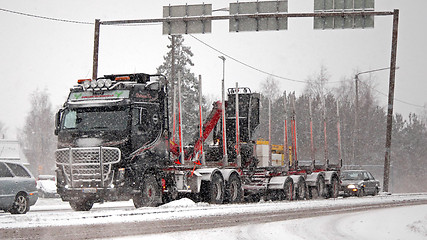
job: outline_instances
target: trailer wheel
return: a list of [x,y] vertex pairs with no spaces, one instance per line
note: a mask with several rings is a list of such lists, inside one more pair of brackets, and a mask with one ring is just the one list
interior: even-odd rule
[[329,198],[337,198],[339,194],[339,183],[337,178],[335,177],[333,177],[331,181],[331,183],[328,187],[328,194],[327,194]]
[[291,201],[293,200],[294,190],[293,181],[290,179],[288,179],[284,184],[284,188],[281,195],[282,195],[281,199],[289,201]]
[[81,199],[79,200],[73,200],[69,202],[69,203],[71,207],[74,211],[89,211],[93,206],[94,202],[90,200],[85,199]]
[[133,199],[134,206],[137,208],[144,207],[153,207],[158,206],[161,193],[160,192],[161,190],[157,183],[155,177],[152,175],[150,175],[146,174],[140,188],[141,192],[134,196]]
[[203,201],[208,202],[214,204],[219,204],[223,203],[224,199],[224,183],[223,179],[220,174],[216,173],[212,175],[211,180],[210,182],[205,182],[205,184],[202,183],[202,186],[201,197]]
[[237,203],[241,202],[242,196],[242,186],[241,181],[238,175],[236,174],[232,174],[228,180],[225,192],[225,201],[229,203]]
[[309,188],[309,195],[311,199],[325,197],[325,183],[324,178],[321,174],[317,179],[316,184],[316,186],[312,187]]
[[306,183],[304,179],[300,179],[297,184],[298,190],[297,189],[295,199],[298,200],[304,200],[306,198],[307,192],[307,188]]

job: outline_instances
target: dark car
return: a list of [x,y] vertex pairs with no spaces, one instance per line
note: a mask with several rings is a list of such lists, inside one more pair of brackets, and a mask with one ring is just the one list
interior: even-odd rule
[[1,210],[15,214],[24,214],[29,211],[30,207],[35,204],[38,198],[38,194],[36,186],[36,180],[26,168],[22,164],[13,162],[0,161],[0,210]]
[[358,196],[371,195],[375,196],[380,191],[380,185],[379,181],[375,179],[371,173],[365,170],[343,170],[340,177],[341,181],[341,195],[346,196]]

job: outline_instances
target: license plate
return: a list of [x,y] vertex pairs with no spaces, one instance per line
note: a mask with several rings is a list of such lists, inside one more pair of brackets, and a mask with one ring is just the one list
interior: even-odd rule
[[96,193],[97,189],[96,191],[96,188],[83,188],[82,191],[84,193]]

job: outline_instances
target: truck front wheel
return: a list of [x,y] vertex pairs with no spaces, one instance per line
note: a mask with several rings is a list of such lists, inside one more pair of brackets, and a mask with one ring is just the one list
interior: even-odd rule
[[89,211],[93,206],[94,202],[86,199],[83,199],[79,200],[73,200],[69,202],[69,203],[71,207],[74,211]]
[[144,207],[154,207],[158,206],[161,201],[161,194],[160,192],[161,190],[154,177],[155,176],[149,175],[145,175],[145,176],[140,188],[141,192],[134,196],[133,199],[134,206],[137,208]]

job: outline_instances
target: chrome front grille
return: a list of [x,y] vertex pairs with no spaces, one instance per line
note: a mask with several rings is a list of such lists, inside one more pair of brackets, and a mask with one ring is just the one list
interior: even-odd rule
[[120,149],[109,147],[95,147],[93,148],[70,148],[58,149],[56,152],[56,160],[57,166],[63,170],[68,184],[74,188],[101,187],[105,187],[112,183],[113,177],[112,164],[118,163],[121,159],[121,154]]

